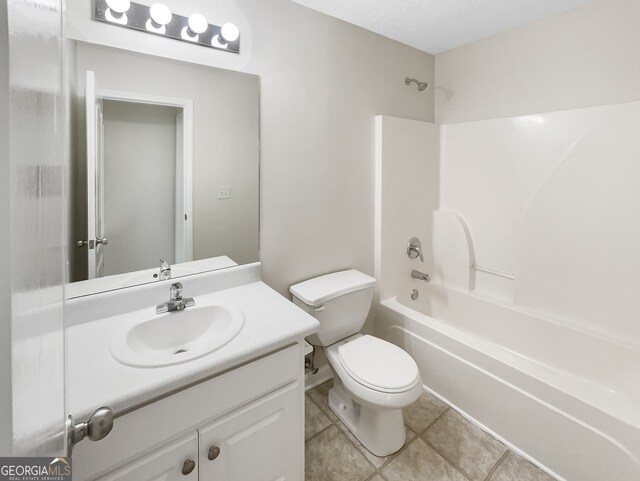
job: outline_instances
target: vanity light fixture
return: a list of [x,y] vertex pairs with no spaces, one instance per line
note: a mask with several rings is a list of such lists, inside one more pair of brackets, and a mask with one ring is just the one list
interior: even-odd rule
[[94,0],[94,20],[182,41],[234,53],[239,53],[240,47],[240,31],[234,23],[225,23],[222,27],[209,23],[206,17],[199,13],[194,13],[187,17],[176,14],[165,4],[159,2],[149,6],[136,3],[129,0]]
[[131,6],[130,0],[105,0],[108,7],[105,13],[107,20],[114,23],[125,25],[128,23],[128,18],[127,13]]
[[151,6],[149,12],[151,17],[147,20],[146,29],[151,32],[164,35],[166,32],[166,26],[171,22],[173,15],[169,7],[161,3],[156,3]]

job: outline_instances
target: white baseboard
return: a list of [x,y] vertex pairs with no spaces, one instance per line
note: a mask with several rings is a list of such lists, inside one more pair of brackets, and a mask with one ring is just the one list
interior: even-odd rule
[[318,372],[314,375],[309,372],[305,374],[305,390],[307,391],[320,385],[332,379],[332,373],[330,368],[328,364],[321,367]]

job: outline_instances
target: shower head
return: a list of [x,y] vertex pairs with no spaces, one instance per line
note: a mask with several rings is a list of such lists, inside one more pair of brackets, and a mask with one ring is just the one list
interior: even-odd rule
[[418,87],[418,90],[421,92],[427,89],[429,83],[425,82],[420,82],[419,80],[412,78],[406,77],[405,82],[405,83],[408,87],[411,83],[415,83]]

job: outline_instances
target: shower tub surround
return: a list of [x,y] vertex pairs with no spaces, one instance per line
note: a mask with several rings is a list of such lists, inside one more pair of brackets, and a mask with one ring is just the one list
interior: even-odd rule
[[[558,479],[596,481],[635,481],[640,478],[640,396],[638,368],[640,364],[640,326],[632,315],[640,310],[638,271],[640,232],[634,219],[640,218],[640,191],[636,188],[640,172],[640,102],[441,126],[380,116],[377,121],[376,198],[376,276],[380,284],[375,316],[375,333],[407,350],[417,362],[427,388],[517,452]],[[407,243],[414,235],[423,241],[425,261],[407,259]],[[413,268],[432,274],[432,284],[409,277]],[[419,208],[407,209],[406,199],[420,199]],[[419,292],[416,300],[410,299],[412,290]],[[490,273],[472,268],[479,265]]]

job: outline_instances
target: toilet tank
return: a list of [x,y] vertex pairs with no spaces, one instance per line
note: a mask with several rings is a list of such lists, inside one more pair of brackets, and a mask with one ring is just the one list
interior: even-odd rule
[[371,307],[375,283],[375,279],[356,270],[348,270],[318,277],[295,285],[290,288],[295,304],[316,318],[320,324],[319,332],[309,337],[309,342],[315,345],[328,346],[360,332],[365,322]]

